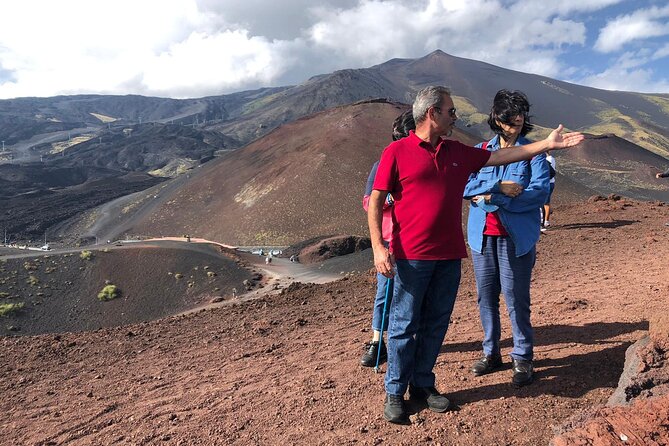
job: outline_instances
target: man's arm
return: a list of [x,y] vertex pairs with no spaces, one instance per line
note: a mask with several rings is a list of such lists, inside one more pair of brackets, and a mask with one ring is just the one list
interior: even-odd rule
[[389,278],[393,276],[393,260],[388,250],[384,245],[382,234],[383,204],[389,191],[373,190],[369,198],[368,219],[368,224],[370,233],[370,237],[374,255],[374,262],[377,272]]
[[567,133],[563,135],[562,132],[564,127],[561,123],[546,139],[522,146],[518,146],[492,152],[488,161],[485,166],[503,165],[531,158],[536,155],[551,150],[565,149],[575,146],[581,142],[584,138],[583,133],[577,132]]

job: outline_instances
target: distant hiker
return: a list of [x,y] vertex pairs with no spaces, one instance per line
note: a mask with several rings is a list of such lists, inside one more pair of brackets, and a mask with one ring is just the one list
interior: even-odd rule
[[[379,357],[379,364],[385,363],[387,356],[386,346],[382,339],[381,332],[382,328],[388,330],[388,306],[392,298],[392,290],[389,290],[389,302],[385,303],[386,289],[389,279],[377,272],[377,288],[374,303],[372,322],[373,333],[371,342],[366,345],[366,350],[359,361],[363,367],[374,367]],[[415,123],[410,109],[396,118],[393,124],[392,140],[396,141],[407,136],[410,130],[415,130]],[[392,236],[392,208],[393,200],[392,195],[387,194],[383,209],[382,234],[385,246],[387,247]],[[371,194],[379,162],[377,161],[372,167],[367,182],[362,202],[363,208],[367,212],[369,199]],[[387,307],[384,315],[384,305]]]
[[232,289],[232,298],[236,298],[237,296],[237,290],[234,286]]
[[[464,197],[471,200],[468,219],[467,232],[476,280],[480,318],[483,329],[483,356],[472,365],[471,372],[478,377],[500,368],[503,364],[500,346],[501,327],[499,306],[500,292],[504,294],[507,309],[510,316],[513,338],[513,348],[511,355],[513,375],[512,382],[518,386],[529,384],[533,378],[533,331],[530,319],[530,286],[532,270],[536,259],[535,246],[540,236],[541,217],[539,208],[546,202],[549,194],[550,174],[545,154],[538,154],[528,161],[520,161],[502,166],[486,167],[471,175],[464,192]],[[517,91],[500,90],[495,97],[488,121],[489,126],[496,136],[489,141],[477,146],[492,152],[503,152],[512,147],[531,143],[524,136],[534,128],[530,121],[530,105],[526,95]]]
[[[394,277],[394,295],[391,303],[387,346],[388,362],[385,378],[386,394],[383,417],[390,422],[406,424],[409,420],[403,397],[408,387],[410,398],[425,403],[432,411],[443,412],[450,408],[450,401],[435,389],[434,365],[445,335],[459,285],[461,258],[467,257],[461,224],[463,194],[469,175],[486,166],[506,164],[533,157],[548,150],[574,146],[584,138],[580,133],[562,134],[562,124],[545,139],[536,143],[491,152],[474,148],[452,140],[443,140],[442,136],[450,135],[458,118],[449,89],[432,85],[419,91],[413,105],[413,113],[417,128],[407,137],[391,143],[382,153],[369,202],[368,220],[376,270],[388,278]],[[382,233],[383,205],[389,192],[394,197],[393,218],[394,223],[390,249],[385,247]]]
[[667,171],[661,172],[656,173],[655,177],[658,179],[661,178],[665,178],[669,177],[669,169],[665,170]]
[[290,262],[294,263],[296,261],[296,257],[295,255],[291,255],[289,259],[290,261]]
[[265,264],[270,264],[272,260],[271,255],[267,255],[265,258]]
[[541,228],[542,232],[546,230],[550,225],[550,203],[551,197],[555,187],[556,163],[555,158],[549,153],[551,152],[546,152],[546,161],[545,161],[548,165],[550,180],[549,192],[545,202],[542,207],[541,220]]

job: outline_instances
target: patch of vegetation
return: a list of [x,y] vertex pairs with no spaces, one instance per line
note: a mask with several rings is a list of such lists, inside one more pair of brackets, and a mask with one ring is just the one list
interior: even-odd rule
[[24,303],[10,303],[8,304],[0,304],[0,316],[6,316],[12,313],[19,310],[24,307]]
[[26,261],[23,266],[25,270],[30,271],[37,270],[38,268],[39,267],[35,264],[28,261]]
[[483,123],[487,121],[488,115],[484,113],[479,112],[478,110],[467,98],[458,96],[452,96],[458,115],[466,124],[474,125]]
[[174,274],[174,276],[176,279],[180,279],[183,278],[183,274],[179,273],[175,273],[177,274]]
[[120,291],[116,285],[110,284],[106,284],[103,288],[98,294],[97,298],[101,301],[107,301],[112,300],[116,298],[120,295]]
[[79,257],[84,260],[91,260],[92,256],[92,252],[89,250],[83,250],[82,252],[81,250]]
[[95,117],[104,123],[108,123],[117,121],[118,119],[116,118],[101,114],[97,113],[89,112],[89,114]]
[[215,272],[211,271],[207,271],[207,276],[210,277],[214,277],[218,275]]
[[10,294],[6,292],[0,292],[0,298],[6,298],[10,296]]
[[30,286],[35,286],[40,282],[38,278],[36,276],[32,275],[30,275],[26,281]]

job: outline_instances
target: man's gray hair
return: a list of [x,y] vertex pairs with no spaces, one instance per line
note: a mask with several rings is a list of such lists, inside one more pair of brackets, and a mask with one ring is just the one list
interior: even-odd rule
[[412,111],[415,122],[419,123],[425,120],[427,112],[430,107],[440,107],[444,95],[450,96],[451,93],[449,88],[442,86],[429,86],[420,90],[417,94],[414,102]]

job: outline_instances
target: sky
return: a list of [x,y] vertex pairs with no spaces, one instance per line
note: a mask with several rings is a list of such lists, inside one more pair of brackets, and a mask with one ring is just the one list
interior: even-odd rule
[[669,94],[669,2],[665,0],[245,0],[29,0],[0,0],[0,99],[31,96],[45,97],[66,94],[133,94],[178,98],[192,98],[274,86],[297,85],[312,76],[347,68],[366,68],[394,58],[420,58],[438,49],[455,56],[478,60],[510,69],[604,89]]

